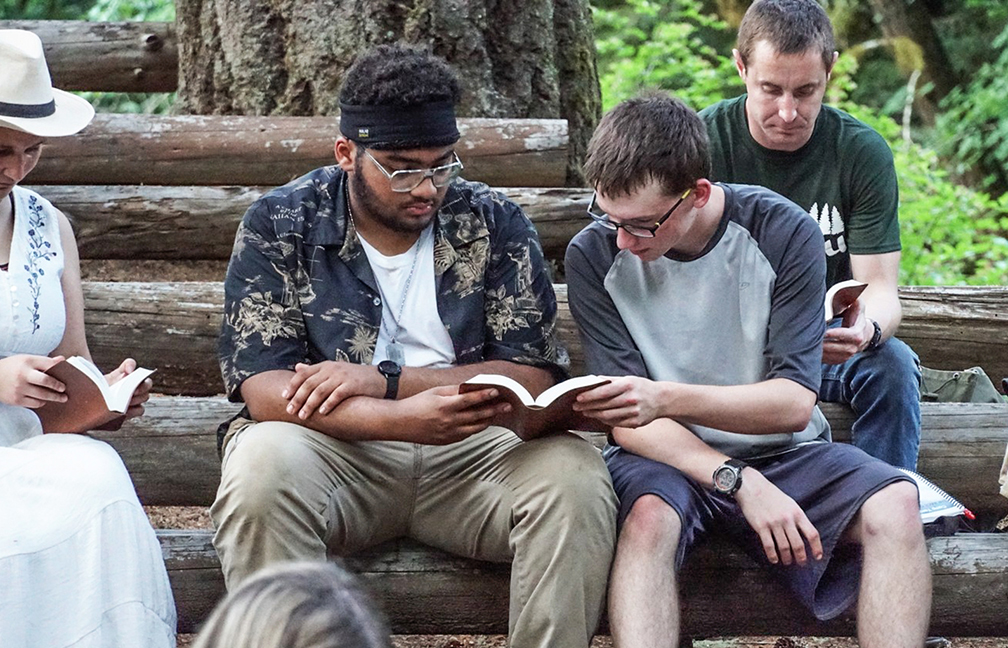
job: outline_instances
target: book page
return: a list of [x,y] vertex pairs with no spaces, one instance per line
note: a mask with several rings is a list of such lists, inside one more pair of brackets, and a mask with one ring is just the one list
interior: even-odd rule
[[553,431],[577,430],[599,432],[607,432],[610,428],[596,419],[591,419],[573,410],[573,404],[578,394],[608,382],[608,378],[596,376],[583,376],[569,379],[545,390],[534,400],[524,387],[512,379],[505,376],[493,374],[480,374],[459,385],[459,394],[487,388],[499,388],[499,400],[511,403],[512,410],[494,417],[492,424],[508,428],[525,441]]
[[589,389],[608,383],[609,379],[603,377],[592,375],[587,375],[569,379],[560,383],[556,384],[542,392],[534,401],[535,406],[542,408],[548,407],[552,402],[564,394],[576,390],[578,394]]
[[[497,388],[501,390],[508,391],[522,404],[527,407],[532,406],[535,400],[523,385],[517,381],[507,376],[496,374],[478,374],[461,384],[459,394],[489,388]],[[510,398],[505,394],[505,399],[512,403],[515,398]]]
[[840,315],[856,301],[863,291],[867,288],[867,284],[857,280],[851,279],[835,284],[827,290],[825,298],[825,317],[826,321],[830,321],[835,317]]
[[128,407],[133,394],[142,381],[154,373],[154,370],[138,367],[130,374],[124,377],[113,385],[109,386],[105,395],[108,408],[112,411],[120,413],[125,413]]
[[99,368],[90,361],[83,357],[79,356],[71,356],[65,360],[87,376],[99,389],[107,402],[108,398],[108,385],[106,380]]
[[918,473],[901,468],[898,469],[912,478],[918,486],[921,518],[924,525],[935,521],[941,517],[954,517],[960,515],[972,516],[968,509],[949,494]]

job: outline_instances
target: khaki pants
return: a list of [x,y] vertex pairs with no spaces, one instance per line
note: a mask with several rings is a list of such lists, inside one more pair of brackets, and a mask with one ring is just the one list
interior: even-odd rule
[[616,499],[600,452],[572,433],[523,442],[507,429],[492,427],[461,442],[444,447],[397,442],[344,442],[294,424],[267,421],[242,428],[226,439],[221,484],[211,513],[217,528],[214,540],[229,590],[266,565],[282,561],[310,559],[324,560],[328,554],[343,555],[404,535],[445,551],[484,560],[512,563],[509,619],[510,645],[515,648],[588,646],[601,612],[614,544]]

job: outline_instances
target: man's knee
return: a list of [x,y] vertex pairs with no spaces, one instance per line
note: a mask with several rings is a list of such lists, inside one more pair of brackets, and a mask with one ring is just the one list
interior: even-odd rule
[[923,541],[923,532],[920,516],[917,489],[911,482],[899,481],[883,488],[868,498],[859,511],[857,527],[861,542],[866,545],[879,541],[896,542],[904,544],[915,544]]
[[896,338],[892,338],[876,350],[862,355],[861,359],[862,371],[868,373],[884,386],[890,384],[895,391],[901,388],[913,391],[919,389],[921,376],[918,357],[914,351],[904,342]]
[[245,514],[255,515],[271,512],[285,488],[292,488],[294,479],[307,464],[307,449],[297,435],[284,434],[275,428],[275,424],[256,424],[240,432],[230,441],[222,468],[221,484],[217,496],[218,501],[227,498],[231,510],[241,509]]
[[634,503],[623,524],[620,535],[621,542],[629,541],[646,550],[657,552],[663,548],[674,550],[678,545],[682,527],[682,522],[677,512],[665,500],[655,495],[647,494],[638,498]]
[[550,438],[546,443],[535,449],[528,443],[522,450],[528,451],[520,471],[524,474],[515,504],[516,530],[524,529],[534,535],[542,534],[551,538],[553,542],[574,543],[582,548],[588,558],[610,556],[615,543],[617,502],[608,471],[597,449],[577,437],[564,435]]

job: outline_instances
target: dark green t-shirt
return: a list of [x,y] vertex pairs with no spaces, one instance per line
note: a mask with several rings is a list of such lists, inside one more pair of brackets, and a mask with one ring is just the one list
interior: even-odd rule
[[827,286],[851,277],[849,254],[880,254],[900,250],[898,215],[898,188],[892,153],[886,141],[870,127],[839,110],[823,105],[809,142],[797,151],[789,152],[767,149],[754,140],[747,128],[745,95],[720,102],[701,111],[710,138],[713,167],[711,180],[765,186],[795,202],[817,221],[823,234],[827,259]]

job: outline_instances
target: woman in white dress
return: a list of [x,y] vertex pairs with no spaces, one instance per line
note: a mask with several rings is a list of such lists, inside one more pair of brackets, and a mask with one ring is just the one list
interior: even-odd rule
[[[62,358],[77,354],[91,359],[84,333],[83,303],[77,249],[71,227],[65,216],[38,194],[16,186],[36,165],[46,138],[75,134],[89,123],[95,112],[85,100],[52,88],[38,36],[21,30],[0,30],[0,211],[0,646],[7,648],[121,647],[175,648],[175,609],[159,545],[118,454],[105,443],[77,434],[44,434],[34,410],[46,402],[64,400],[63,385],[44,372]],[[127,416],[141,415],[150,387],[149,380],[136,392]],[[106,377],[113,383],[137,367],[129,358]]]

